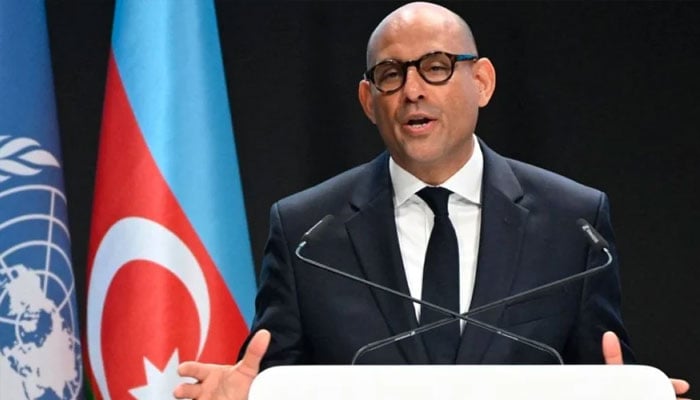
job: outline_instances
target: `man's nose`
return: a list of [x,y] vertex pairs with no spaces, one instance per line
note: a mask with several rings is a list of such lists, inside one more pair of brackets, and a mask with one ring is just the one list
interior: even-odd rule
[[415,102],[424,98],[425,96],[425,85],[427,84],[423,78],[420,75],[416,67],[412,66],[408,66],[406,73],[405,82],[403,90],[407,101]]

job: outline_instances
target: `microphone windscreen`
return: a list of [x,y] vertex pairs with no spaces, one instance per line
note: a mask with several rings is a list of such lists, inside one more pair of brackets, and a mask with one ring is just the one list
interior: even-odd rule
[[319,237],[323,231],[323,227],[329,224],[333,221],[335,217],[329,214],[325,216],[305,232],[300,241],[311,241]]
[[601,250],[605,248],[609,248],[609,244],[597,230],[589,223],[583,218],[578,218],[577,222],[585,236],[586,236],[593,247],[597,250]]

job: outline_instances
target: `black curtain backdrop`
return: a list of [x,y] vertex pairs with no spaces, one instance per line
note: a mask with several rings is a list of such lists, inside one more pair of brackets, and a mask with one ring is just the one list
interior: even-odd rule
[[[685,377],[700,386],[696,360],[700,354],[698,314],[699,244],[695,226],[700,222],[696,196],[700,143],[698,127],[700,116],[700,6],[692,3],[516,2],[444,2],[472,25],[481,55],[489,57],[497,68],[497,91],[490,105],[482,111],[476,132],[500,153],[558,172],[609,193],[623,272],[624,314],[640,362],[657,366],[672,376]],[[374,157],[383,147],[376,130],[364,116],[356,98],[357,84],[365,67],[365,45],[371,31],[382,18],[400,4],[389,2],[221,2],[216,4],[231,107],[254,256],[258,266],[267,234],[268,210],[272,202]],[[93,187],[113,11],[113,2],[47,2],[73,246],[80,307],[84,310],[86,258]]]

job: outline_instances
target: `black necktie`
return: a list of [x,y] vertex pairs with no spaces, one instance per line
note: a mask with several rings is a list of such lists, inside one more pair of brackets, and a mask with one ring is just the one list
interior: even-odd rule
[[[444,188],[436,187],[426,187],[417,193],[430,207],[434,214],[434,224],[428,244],[423,273],[422,299],[454,311],[459,311],[459,258],[457,237],[448,215],[448,198],[452,192]],[[431,362],[438,364],[454,364],[456,357],[456,353],[460,336],[459,324],[455,322],[425,333],[423,338],[427,348]],[[426,307],[421,307],[420,325],[424,325],[445,317],[445,315],[431,310]]]

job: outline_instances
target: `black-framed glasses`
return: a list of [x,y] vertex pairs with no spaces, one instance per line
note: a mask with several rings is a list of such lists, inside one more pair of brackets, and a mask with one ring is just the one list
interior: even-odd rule
[[415,66],[422,79],[431,84],[441,84],[447,82],[453,75],[456,62],[463,61],[474,61],[479,57],[474,54],[452,54],[440,51],[437,51],[426,54],[415,60],[406,61],[402,61],[391,59],[383,61],[375,65],[364,73],[364,78],[373,84],[381,93],[390,94],[398,90],[404,86],[409,66]]

